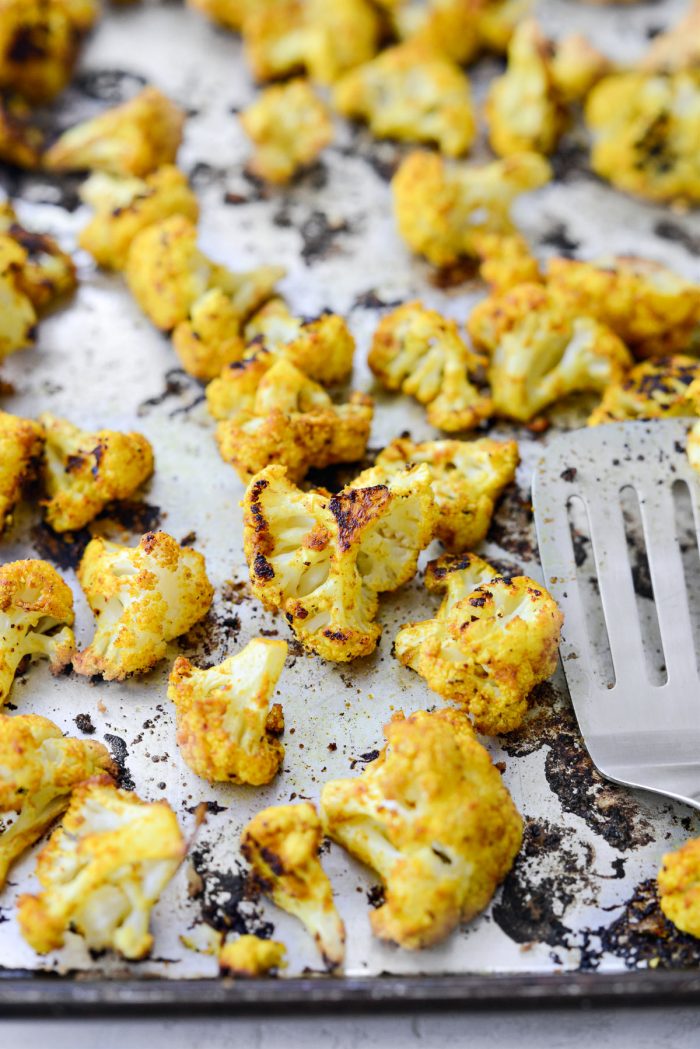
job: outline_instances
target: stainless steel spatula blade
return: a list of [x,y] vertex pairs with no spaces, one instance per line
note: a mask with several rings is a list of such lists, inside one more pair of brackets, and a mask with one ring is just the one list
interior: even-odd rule
[[[690,587],[700,588],[700,578],[688,578],[677,524],[681,497],[692,507],[691,528],[696,543],[700,521],[700,480],[686,458],[686,441],[691,419],[609,424],[560,435],[546,448],[533,477],[533,503],[544,581],[565,615],[560,653],[576,716],[592,760],[603,775],[622,784],[654,791],[700,808],[700,682],[694,623],[688,598]],[[628,530],[623,512],[623,498],[636,492],[650,580],[665,668],[665,679],[660,683],[651,676],[631,563]],[[576,532],[571,530],[574,510],[586,520],[596,575],[587,581],[577,566]],[[599,599],[600,628],[594,623],[587,585]]]

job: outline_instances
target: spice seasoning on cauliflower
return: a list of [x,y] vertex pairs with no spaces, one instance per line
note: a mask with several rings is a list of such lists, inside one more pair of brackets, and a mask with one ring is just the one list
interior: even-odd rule
[[381,629],[374,619],[378,609],[378,593],[396,589],[414,576],[419,552],[432,541],[437,517],[430,484],[428,467],[416,467],[391,479],[388,484],[364,488],[347,488],[331,498],[317,491],[305,493],[291,485],[283,467],[275,465],[266,467],[250,481],[244,500],[244,546],[254,594],[269,609],[282,611],[301,644],[328,660],[345,662],[374,652]]
[[100,9],[96,0],[0,0],[0,90],[18,93],[34,105],[49,101],[68,84],[73,71],[82,39],[97,18]]
[[647,52],[638,64],[638,68],[645,72],[671,73],[680,71],[700,68],[700,0],[691,0],[686,14],[667,30],[655,36]]
[[0,203],[0,236],[11,238],[24,254],[16,272],[16,286],[29,299],[36,313],[43,313],[60,299],[74,292],[77,286],[76,268],[70,255],[63,251],[55,240],[48,235],[27,230],[17,220],[14,210],[9,202]]
[[491,398],[475,387],[469,379],[469,372],[478,362],[460,336],[456,322],[432,310],[425,309],[420,302],[410,302],[383,316],[374,334],[368,358],[370,369],[388,390],[399,390],[426,405],[428,421],[437,428],[450,432],[473,428],[492,414]]
[[241,333],[241,315],[230,296],[219,288],[212,288],[195,300],[190,308],[187,320],[182,321],[174,328],[172,341],[173,347],[184,369],[187,373],[204,382],[215,379],[226,366],[238,361],[244,356],[245,346]]
[[397,634],[394,648],[396,657],[423,677],[430,688],[445,698],[460,703],[471,716],[479,732],[489,735],[510,732],[519,727],[527,710],[527,699],[533,688],[550,677],[556,669],[558,646],[563,617],[555,601],[542,585],[525,576],[501,577],[491,565],[472,554],[446,555],[429,564],[426,574],[426,587],[432,592],[445,592],[445,597],[434,619],[406,625]]
[[486,749],[476,740],[467,717],[454,709],[429,713],[420,711],[405,719],[400,713],[385,728],[387,743],[378,758],[367,765],[361,776],[327,782],[320,793],[324,831],[362,862],[376,870],[384,884],[384,904],[369,913],[374,934],[407,949],[427,948],[445,939],[460,922],[468,922],[486,907],[509,870],[522,842],[522,821]]
[[78,569],[78,578],[97,621],[95,633],[90,646],[74,656],[73,665],[77,673],[88,676],[100,675],[106,680],[123,680],[131,674],[147,672],[166,655],[167,642],[183,634],[205,615],[212,603],[213,589],[206,575],[204,556],[192,549],[181,547],[174,538],[163,532],[148,532],[134,549],[95,537],[87,546]]
[[680,931],[700,938],[700,838],[689,839],[680,849],[665,854],[657,878],[660,906],[663,913]]
[[264,809],[247,824],[241,836],[241,848],[261,889],[270,896],[275,904],[301,921],[313,937],[327,967],[332,970],[342,966],[345,952],[345,926],[335,906],[330,882],[321,865],[318,856],[323,837],[321,822],[313,805],[307,801],[298,804],[274,806]]
[[4,885],[10,866],[23,852],[34,844],[68,806],[72,790],[79,784],[95,776],[116,775],[117,770],[106,748],[98,742],[64,737],[59,727],[47,719],[35,714],[10,716],[0,715],[0,814],[17,813],[16,817],[0,835],[0,889]]
[[47,658],[53,674],[59,673],[70,664],[76,642],[71,627],[74,621],[73,598],[71,590],[52,566],[44,560],[20,560],[0,565],[0,704],[4,703],[11,689],[16,672],[25,658],[35,656]]
[[399,233],[412,251],[423,256],[432,264],[439,267],[452,265],[464,257],[479,258],[478,239],[484,233],[510,234],[515,230],[510,217],[511,206],[517,194],[543,186],[551,176],[549,165],[541,155],[534,153],[514,154],[505,159],[484,165],[468,165],[449,164],[437,154],[420,151],[411,154],[402,162],[392,182],[395,215]]
[[416,443],[406,438],[397,438],[379,454],[374,467],[364,471],[352,482],[352,487],[364,487],[384,482],[413,465],[426,464],[430,470],[432,490],[438,515],[436,535],[448,550],[459,552],[472,549],[485,538],[498,499],[505,487],[513,481],[519,458],[516,440],[500,441],[486,438],[470,441],[445,440]]
[[308,320],[295,317],[281,298],[272,298],[253,315],[243,329],[246,343],[261,342],[266,349],[282,355],[314,381],[329,386],[345,382],[352,373],[355,342],[344,318],[336,314],[325,312],[316,318]]
[[541,285],[523,283],[503,295],[491,295],[473,310],[468,321],[468,331],[476,347],[490,352],[491,359],[488,373],[495,413],[526,422],[555,402],[573,393],[589,391],[602,393],[611,383],[619,382],[633,361],[625,345],[610,329],[588,316],[582,316],[566,302]]
[[505,235],[484,233],[475,238],[475,248],[480,259],[479,272],[480,278],[489,285],[492,291],[504,292],[522,283],[538,283],[542,279],[538,261],[533,255],[525,239],[520,234],[509,234]]
[[193,222],[197,222],[199,211],[197,199],[188,184],[186,176],[173,165],[165,164],[144,178],[112,176],[102,172],[96,172],[85,182],[80,191],[82,199],[95,209],[95,215],[81,231],[78,238],[80,246],[91,254],[100,267],[119,270],[124,268],[131,243],[141,230],[175,215],[182,215]]
[[333,127],[328,109],[305,79],[297,78],[284,84],[271,86],[263,91],[249,107],[242,112],[240,119],[244,130],[253,143],[255,151],[248,166],[254,176],[275,184],[286,184],[298,170],[311,164],[333,139]]
[[219,967],[221,975],[237,978],[253,978],[277,973],[286,967],[286,948],[281,942],[265,939],[255,935],[244,934],[223,945],[218,954]]
[[110,949],[133,961],[148,956],[154,940],[149,928],[152,908],[186,854],[186,844],[173,811],[165,800],[147,804],[132,793],[98,781],[77,786],[64,819],[38,857],[36,875],[42,888],[37,895],[23,894],[18,900],[18,921],[23,938],[40,955],[62,947],[66,931],[73,929],[83,936],[90,950]]
[[23,276],[26,270],[27,258],[27,251],[10,236],[0,233],[0,362],[6,356],[33,344],[36,332],[37,316],[35,308],[23,285]]
[[270,700],[284,665],[288,647],[285,641],[255,638],[238,653],[216,666],[199,671],[187,658],[180,657],[175,661],[170,675],[168,695],[177,709],[177,741],[184,759],[196,774],[211,782],[245,783],[257,786],[271,782],[281,766],[285,751],[279,737],[285,728],[281,704],[270,705]]
[[385,51],[371,61],[345,74],[334,87],[332,98],[334,108],[344,117],[365,119],[375,137],[418,142],[436,143],[442,154],[455,157],[463,155],[469,150],[476,134],[476,122],[468,79],[459,67],[440,52],[425,44],[410,41]]
[[113,108],[64,132],[43,156],[43,165],[52,171],[85,170],[101,171],[117,176],[133,176],[143,178],[163,165],[174,163],[181,141],[185,115],[183,110],[155,87],[148,86],[127,102]]
[[43,448],[44,434],[42,426],[34,421],[25,419],[0,411],[0,533],[11,522],[12,514],[25,485],[34,475]]
[[31,170],[39,166],[44,144],[44,133],[32,123],[31,109],[19,99],[0,99],[0,160],[11,165]]
[[102,430],[92,433],[83,431],[66,420],[60,419],[48,412],[38,417],[45,433],[42,479],[48,498],[43,501],[47,523],[57,532],[78,530],[98,515],[109,502],[130,498],[153,473],[153,451],[149,442],[142,434]]
[[397,13],[398,28],[402,36],[410,35],[430,43],[460,64],[470,64],[483,50],[504,53],[517,23],[527,15],[531,6],[531,0],[429,0],[426,5],[407,5],[405,16],[401,8]]
[[639,419],[651,419],[695,415],[700,412],[700,359],[680,356],[665,358],[655,358],[636,365],[623,380],[606,388],[599,406],[590,415],[588,425],[593,426],[609,422]]

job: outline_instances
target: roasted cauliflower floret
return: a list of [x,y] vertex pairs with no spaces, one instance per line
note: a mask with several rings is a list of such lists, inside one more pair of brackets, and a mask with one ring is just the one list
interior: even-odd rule
[[542,279],[538,261],[533,255],[526,240],[519,234],[506,234],[482,233],[475,241],[475,249],[480,259],[479,276],[494,292],[504,292],[521,283],[537,283]]
[[298,918],[312,935],[327,967],[334,970],[343,964],[345,949],[345,926],[335,907],[331,885],[317,857],[323,836],[321,822],[313,805],[307,801],[298,804],[269,807],[257,814],[244,828],[241,838],[241,848],[260,886],[272,899],[277,906]]
[[635,366],[623,380],[606,387],[600,404],[591,414],[588,421],[590,426],[609,422],[697,415],[700,411],[700,359],[676,356],[649,360]]
[[639,64],[639,68],[645,72],[671,73],[680,71],[700,68],[700,0],[691,0],[686,14],[666,31],[655,36],[649,49]]
[[166,532],[148,532],[134,549],[95,537],[88,545],[78,568],[78,578],[97,621],[95,634],[89,647],[76,654],[73,660],[74,669],[85,676],[100,675],[106,680],[123,680],[130,674],[146,672],[165,656],[167,643],[190,629],[209,609],[213,596],[213,589],[207,577],[203,555],[189,548],[183,548]]
[[12,512],[18,501],[26,483],[34,474],[43,448],[44,434],[42,426],[34,421],[25,419],[0,411],[0,533],[11,520]]
[[72,592],[53,567],[44,560],[20,560],[0,565],[0,704],[4,703],[11,689],[16,672],[27,656],[47,657],[52,673],[59,673],[71,662],[75,641],[71,627],[74,621]]
[[283,668],[288,646],[284,641],[255,638],[241,651],[217,666],[200,671],[182,656],[176,660],[171,671],[168,693],[177,710],[177,741],[184,759],[195,773],[212,782],[248,783],[257,786],[271,782],[281,766],[285,751],[278,737],[285,727],[281,704],[270,705],[270,700]]
[[62,250],[54,238],[48,235],[28,230],[19,223],[11,205],[7,202],[0,204],[0,231],[2,241],[7,237],[11,238],[24,254],[16,270],[16,286],[30,301],[36,313],[42,314],[58,300],[74,292],[77,286],[76,268],[70,255]]
[[402,162],[392,182],[395,216],[400,234],[412,251],[423,256],[433,265],[443,267],[453,264],[463,257],[479,257],[478,240],[483,233],[509,234],[514,231],[510,211],[513,200],[519,193],[541,187],[550,177],[550,167],[541,155],[533,153],[515,154],[503,160],[483,165],[448,165],[439,155],[425,152],[414,152]]
[[32,846],[68,806],[71,792],[77,785],[94,776],[116,774],[116,768],[106,748],[98,742],[64,737],[60,729],[48,719],[34,714],[9,717],[0,713],[0,813],[17,813],[16,817],[0,835],[0,889],[4,885],[10,866],[24,851]]
[[303,493],[289,482],[284,467],[272,465],[261,471],[249,484],[244,501],[244,545],[254,593],[267,608],[281,611],[303,645],[329,660],[343,662],[371,654],[376,646],[381,628],[374,621],[378,606],[378,593],[398,588],[414,576],[419,552],[432,540],[436,519],[428,468],[423,466],[404,472],[385,485],[357,489],[347,488],[331,498],[318,492]]
[[654,201],[676,201],[697,203],[700,199],[700,70],[679,72],[667,75],[632,71],[603,78],[590,93],[586,108],[586,119],[593,136],[591,163],[594,171],[620,189]]
[[388,390],[400,390],[427,406],[427,416],[430,423],[440,429],[450,432],[473,428],[492,414],[491,399],[473,386],[468,373],[476,364],[475,358],[460,336],[456,322],[432,310],[425,309],[420,302],[407,303],[384,316],[375,331],[368,358],[370,369]]
[[255,935],[244,934],[223,945],[218,954],[219,966],[222,975],[237,978],[252,978],[276,973],[286,967],[286,950],[284,944],[278,941],[263,939]]
[[365,0],[276,0],[254,5],[244,20],[242,28],[246,55],[257,80],[282,78],[304,69],[311,78],[325,84],[332,83],[345,71],[372,58],[376,51],[379,33],[379,20],[372,6]]
[[297,78],[281,85],[274,85],[264,90],[241,115],[241,124],[256,149],[248,166],[253,174],[269,182],[280,184],[287,183],[298,170],[311,164],[333,139],[333,127],[327,107],[305,79]]
[[494,410],[497,414],[526,422],[555,402],[573,393],[589,391],[602,392],[612,383],[619,382],[633,362],[625,345],[610,329],[588,316],[581,316],[566,302],[556,297],[541,285],[523,284],[500,296],[491,296],[474,309],[468,321],[468,330],[476,347],[491,352],[489,374]]
[[173,811],[165,800],[146,804],[134,794],[98,781],[77,786],[64,819],[38,857],[36,875],[43,889],[38,895],[23,894],[18,900],[18,921],[23,938],[40,955],[62,947],[69,928],[79,932],[91,950],[113,950],[134,961],[148,955],[154,939],[149,929],[151,910],[186,854],[186,844]]
[[244,336],[247,343],[261,341],[265,348],[285,356],[311,379],[324,385],[334,385],[346,381],[352,372],[355,341],[343,317],[332,313],[323,313],[319,317],[309,320],[294,317],[282,299],[274,297],[251,317],[244,329]]
[[400,662],[418,672],[435,692],[462,705],[480,732],[487,734],[511,732],[519,727],[527,709],[527,699],[533,688],[554,673],[563,617],[556,603],[543,586],[525,576],[503,578],[486,562],[472,554],[442,556],[429,564],[426,574],[426,587],[431,591],[445,593],[442,605],[433,619],[404,626],[396,636],[395,653]]
[[416,5],[417,19],[413,16],[410,5],[405,20],[399,10],[398,23],[402,35],[413,35],[436,46],[453,60],[461,64],[467,64],[474,60],[482,50],[504,53],[515,27],[529,11],[532,0],[431,0],[426,4]]
[[663,855],[662,865],[657,877],[660,907],[666,918],[674,924],[680,931],[700,938],[700,838],[689,839],[681,848]]
[[26,169],[33,169],[39,166],[41,155],[44,145],[44,135],[41,129],[32,123],[32,110],[19,99],[1,99],[0,104],[0,161]]
[[185,112],[155,87],[147,86],[132,99],[70,129],[60,136],[43,156],[44,167],[55,171],[78,170],[95,170],[118,176],[133,176],[143,178],[163,165],[174,163],[181,141]]
[[449,156],[461,156],[469,150],[476,133],[476,122],[468,79],[459,67],[439,51],[418,42],[408,42],[382,52],[378,57],[346,74],[336,85],[333,92],[333,107],[344,117],[365,119],[375,137],[437,144],[441,152]]
[[174,215],[182,215],[194,223],[198,220],[199,209],[196,197],[190,188],[185,175],[174,166],[167,164],[142,179],[135,177],[118,177],[99,172],[92,175],[81,189],[81,197],[95,209],[95,215],[79,235],[79,245],[91,254],[97,263],[104,268],[122,270],[125,266],[129,248],[135,237],[148,226],[161,222]]
[[413,465],[426,464],[430,471],[432,489],[438,516],[435,534],[447,549],[459,552],[472,549],[485,538],[493,513],[496,501],[506,486],[513,481],[519,458],[517,442],[484,438],[468,442],[449,440],[415,443],[406,438],[397,438],[380,453],[374,466],[360,474],[352,483],[353,487],[383,483]]
[[82,39],[95,20],[99,9],[95,0],[0,0],[0,90],[16,92],[34,104],[49,101],[67,85],[72,74]]
[[187,373],[204,382],[215,379],[226,366],[241,360],[246,349],[241,332],[241,316],[231,297],[219,288],[212,288],[195,300],[189,310],[188,319],[180,322],[173,331],[173,347],[183,367]]
[[9,235],[0,233],[0,362],[4,357],[33,344],[36,332],[37,316],[35,308],[24,288],[23,278],[26,271],[27,251]]
[[384,903],[369,914],[374,934],[410,950],[429,947],[444,939],[461,922],[468,922],[487,906],[497,887],[508,872],[521,844],[522,821],[485,748],[476,739],[466,716],[452,709],[429,713],[421,711],[406,718],[398,714],[385,728],[387,743],[379,757],[367,765],[361,776],[327,782],[321,792],[321,808],[325,833],[378,873],[385,888]]

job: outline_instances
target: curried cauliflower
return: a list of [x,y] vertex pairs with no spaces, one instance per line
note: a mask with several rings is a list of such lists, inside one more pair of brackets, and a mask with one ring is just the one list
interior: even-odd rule
[[244,328],[244,336],[247,343],[262,341],[264,347],[287,358],[311,379],[324,385],[329,386],[345,382],[352,373],[355,342],[344,318],[336,314],[325,312],[315,319],[307,320],[294,317],[282,298],[272,298],[253,315]]
[[626,346],[610,329],[588,316],[582,316],[541,284],[521,284],[503,295],[490,296],[473,310],[468,322],[468,329],[475,346],[491,353],[489,373],[494,412],[525,423],[556,401],[573,393],[589,391],[602,392],[612,383],[620,382],[633,361]]
[[57,532],[78,530],[96,517],[110,501],[128,499],[153,473],[153,450],[148,440],[137,432],[125,433],[105,429],[90,434],[48,412],[38,417],[45,433],[42,479],[48,498],[43,501],[47,523]]
[[674,924],[680,931],[696,937],[700,937],[700,838],[689,839],[681,848],[663,855],[662,865],[657,877],[660,907],[666,918]]
[[325,833],[378,873],[384,884],[384,904],[369,913],[374,934],[410,950],[429,947],[444,939],[461,922],[468,922],[486,907],[509,870],[522,842],[522,821],[486,749],[476,740],[467,716],[452,709],[428,713],[421,710],[407,718],[397,714],[385,728],[387,743],[378,758],[367,765],[361,776],[327,782],[321,792],[321,808]]
[[132,176],[143,178],[163,165],[173,164],[181,142],[185,112],[155,87],[148,86],[127,102],[113,108],[64,132],[43,156],[43,165],[52,171],[85,170],[101,171],[117,176]]
[[700,70],[689,70],[667,75],[632,71],[606,77],[592,90],[586,105],[586,119],[593,136],[591,164],[594,171],[620,189],[653,201],[700,203]]
[[36,169],[39,165],[44,143],[44,133],[32,123],[32,109],[19,99],[13,99],[0,99],[0,161],[25,169]]
[[12,512],[18,501],[25,485],[34,474],[42,451],[44,436],[43,427],[34,421],[25,419],[0,411],[0,532],[12,521]]
[[452,265],[464,257],[479,257],[479,237],[485,233],[510,234],[515,230],[510,217],[511,203],[519,193],[538,188],[549,180],[551,171],[545,159],[537,153],[522,153],[484,165],[449,165],[437,154],[420,151],[411,154],[402,162],[392,182],[395,215],[400,235],[414,252],[425,257],[433,265],[440,267]]
[[222,975],[237,978],[253,978],[270,974],[275,974],[286,967],[286,950],[284,944],[278,941],[263,939],[258,936],[245,934],[233,941],[226,943],[218,953],[219,967]]
[[95,634],[89,647],[73,656],[73,666],[77,673],[88,676],[100,675],[106,680],[123,680],[130,674],[146,672],[165,656],[167,643],[187,631],[207,613],[212,601],[214,591],[206,575],[204,556],[189,548],[183,548],[166,532],[150,532],[145,534],[135,549],[95,537],[87,546],[78,569],[78,578],[97,621]]
[[474,356],[461,338],[455,321],[447,319],[435,311],[426,309],[418,301],[405,304],[384,316],[375,331],[368,358],[370,369],[388,390],[399,390],[426,405],[428,421],[437,428],[452,432],[473,428],[492,414],[492,401],[469,381],[469,372],[477,363]]
[[38,895],[23,894],[18,901],[18,921],[23,938],[40,955],[63,947],[66,932],[71,928],[83,936],[90,950],[112,949],[131,961],[146,957],[154,941],[149,929],[151,910],[186,854],[186,844],[173,811],[165,800],[146,804],[136,795],[99,781],[80,784],[74,791],[66,816],[38,857],[36,875],[43,889]]
[[177,713],[177,741],[184,759],[196,774],[211,782],[245,783],[257,786],[271,782],[278,772],[286,752],[279,738],[284,729],[284,718],[281,704],[270,705],[270,699],[283,668],[288,648],[286,641],[255,638],[238,653],[217,666],[200,671],[185,657],[177,657],[170,675],[168,696],[175,705]]
[[4,357],[33,344],[36,332],[37,316],[35,308],[23,285],[23,281],[28,258],[26,250],[9,235],[0,233],[0,362]]
[[310,379],[287,359],[262,350],[256,354],[228,368],[206,388],[210,412],[220,421],[215,435],[222,458],[234,467],[246,484],[254,474],[271,463],[279,463],[287,468],[289,479],[300,480],[312,466],[320,468],[333,464],[361,459],[365,452],[373,416],[373,402],[368,396],[354,392],[346,404],[335,405],[324,389]]
[[0,889],[4,885],[10,866],[23,852],[34,844],[68,806],[72,790],[80,783],[95,776],[116,775],[117,770],[106,748],[98,742],[64,737],[60,729],[48,719],[34,714],[9,717],[0,713],[0,813],[17,813],[16,819],[0,834]]
[[321,822],[313,805],[307,801],[298,804],[274,806],[262,810],[246,825],[241,836],[241,849],[263,891],[270,895],[275,904],[301,921],[313,937],[327,967],[334,970],[343,964],[345,949],[345,926],[335,907],[331,885],[317,857],[323,836]]
[[526,240],[518,233],[502,235],[491,233],[482,233],[475,241],[475,249],[480,257],[479,274],[480,278],[489,285],[491,290],[499,293],[507,291],[521,283],[538,283],[541,279],[539,264],[531,252]]
[[12,205],[5,201],[0,207],[0,236],[11,238],[24,254],[23,259],[16,272],[16,286],[29,299],[36,313],[43,313],[58,300],[74,292],[77,286],[76,268],[70,255],[62,250],[53,237],[27,230],[18,222]]
[[700,0],[692,0],[685,15],[667,31],[655,36],[649,49],[639,64],[639,68],[645,72],[671,73],[686,70],[700,68]]
[[241,315],[230,296],[219,288],[211,288],[195,300],[190,307],[187,319],[179,322],[173,332],[172,345],[185,371],[199,380],[205,382],[216,379],[224,368],[241,360],[245,352],[245,347],[241,332]]
[[333,139],[333,127],[327,106],[321,101],[307,81],[300,77],[283,84],[271,86],[264,90],[250,106],[242,112],[240,120],[244,130],[253,143],[255,151],[249,165],[252,174],[271,183],[286,184],[299,169],[311,164]]
[[182,215],[194,223],[198,220],[199,209],[196,197],[188,185],[186,176],[173,165],[165,164],[144,178],[115,176],[100,172],[93,174],[81,188],[81,198],[94,208],[96,213],[86,227],[81,230],[78,240],[81,247],[90,253],[101,267],[119,270],[124,269],[131,243],[141,231],[174,215]]
[[506,486],[513,481],[519,458],[517,441],[500,441],[484,438],[468,442],[453,440],[430,441],[417,444],[406,438],[397,438],[379,454],[374,467],[361,473],[352,483],[352,487],[362,487],[385,482],[414,465],[427,464],[431,475],[431,484],[438,516],[435,534],[447,549],[458,552],[472,549],[485,538],[497,500]]
[[0,565],[0,705],[5,702],[10,692],[17,670],[27,657],[40,656],[48,658],[52,674],[60,673],[71,661],[75,645],[74,635],[71,627],[74,621],[72,592],[53,567],[44,560],[20,560]]
[[401,35],[415,36],[432,44],[460,64],[470,64],[482,50],[504,53],[514,30],[519,21],[529,12],[532,0],[428,0],[427,4],[416,5],[417,21],[409,5],[405,19],[399,10],[398,24]]
[[429,469],[423,466],[408,470],[384,484],[367,488],[346,488],[333,498],[316,491],[304,493],[290,483],[282,466],[267,466],[249,484],[244,501],[244,546],[254,593],[266,608],[282,611],[301,644],[328,660],[343,662],[373,653],[381,630],[374,620],[378,607],[378,593],[398,588],[414,576],[419,553],[433,538],[437,516],[432,495]]
[[460,703],[471,716],[479,732],[489,735],[510,732],[520,727],[527,708],[527,699],[534,686],[548,679],[556,670],[558,646],[563,617],[555,601],[542,585],[525,576],[502,578],[491,565],[472,554],[442,556],[428,565],[425,584],[431,592],[444,592],[445,596],[435,618],[403,626],[395,640],[396,657],[423,677],[431,689],[446,698]]
[[622,381],[606,387],[601,402],[589,417],[588,424],[592,426],[608,422],[696,415],[700,409],[700,359],[680,356],[655,358],[636,365]]
[[242,25],[245,52],[255,78],[262,81],[283,78],[303,70],[314,80],[324,84],[332,83],[345,71],[371,59],[376,52],[380,28],[378,16],[368,0],[267,0],[252,6]]
[[376,58],[344,75],[334,87],[332,99],[334,108],[344,117],[365,119],[375,137],[418,142],[435,143],[444,155],[456,157],[467,153],[476,135],[476,122],[468,78],[459,67],[438,50],[416,41],[410,41],[384,51]]

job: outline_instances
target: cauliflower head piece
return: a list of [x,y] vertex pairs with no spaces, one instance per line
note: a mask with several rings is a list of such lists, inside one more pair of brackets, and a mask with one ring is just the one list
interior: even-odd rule
[[32,109],[18,97],[0,100],[0,160],[11,165],[30,170],[39,167],[44,144],[44,132],[32,122]]
[[4,703],[11,689],[17,670],[27,657],[44,657],[48,659],[51,671],[57,675],[70,663],[76,642],[71,627],[74,621],[73,598],[71,590],[52,566],[46,561],[32,559],[8,562],[0,566],[0,704]]
[[26,250],[10,235],[0,233],[0,362],[4,357],[33,344],[36,332],[37,314],[34,306],[24,287],[24,278],[28,258]]
[[475,387],[468,376],[478,362],[460,336],[457,324],[433,310],[425,309],[419,301],[403,304],[382,318],[374,334],[368,358],[369,367],[385,388],[400,391],[426,405],[428,421],[437,428],[450,432],[473,428],[493,413],[491,399]]
[[333,139],[333,127],[328,109],[307,81],[301,78],[296,78],[283,84],[271,86],[262,91],[255,101],[242,112],[240,119],[244,130],[253,143],[255,151],[248,166],[254,175],[266,181],[277,184],[287,183],[298,170],[311,164]]
[[286,967],[286,948],[281,942],[262,938],[255,935],[244,934],[223,945],[218,954],[219,968],[222,975],[237,978],[252,978],[276,973]]
[[700,68],[700,0],[691,0],[686,14],[667,30],[655,36],[648,50],[638,65],[643,72],[670,73]]
[[469,441],[445,440],[416,443],[406,438],[397,438],[379,454],[374,467],[362,472],[352,483],[353,488],[383,483],[414,465],[426,464],[429,470],[437,515],[436,535],[448,550],[459,552],[472,549],[485,538],[498,499],[505,487],[513,481],[519,458],[517,441],[501,441],[485,438]]
[[186,854],[186,844],[174,813],[165,800],[147,803],[131,793],[101,781],[83,783],[74,790],[68,812],[38,857],[36,874],[42,889],[37,895],[24,894],[18,900],[18,921],[23,938],[40,955],[62,947],[67,930],[77,930],[91,950],[110,949],[133,961],[146,957],[154,940],[149,928],[151,910]]
[[0,234],[3,241],[6,236],[12,239],[25,255],[16,271],[16,286],[29,300],[37,314],[43,313],[61,299],[73,293],[77,286],[76,267],[70,255],[62,250],[54,238],[48,235],[28,230],[19,224],[11,206],[7,203],[0,205]]
[[327,967],[334,970],[342,965],[345,952],[345,926],[335,906],[330,882],[321,865],[318,856],[323,837],[322,825],[314,806],[307,801],[298,804],[274,806],[262,810],[246,825],[241,836],[241,849],[263,891],[269,894],[275,904],[301,921],[313,937]]
[[47,169],[55,171],[86,170],[102,171],[117,176],[133,176],[143,178],[163,165],[174,163],[181,141],[185,115],[183,110],[155,87],[147,86],[132,99],[64,132],[43,156],[43,164]]
[[74,68],[82,39],[97,18],[99,8],[96,0],[0,0],[0,90],[17,93],[33,104],[48,102],[68,84]]
[[680,849],[664,854],[657,879],[660,907],[666,918],[674,924],[680,931],[700,938],[700,838],[689,839]]
[[489,285],[491,290],[500,293],[507,291],[521,283],[538,283],[541,279],[539,263],[532,253],[526,240],[519,233],[507,234],[483,233],[475,241],[475,248],[480,259],[479,270],[479,277]]
[[461,922],[469,921],[486,907],[509,870],[522,842],[522,821],[486,749],[476,739],[467,717],[454,709],[429,713],[420,711],[406,718],[398,714],[385,728],[387,743],[378,758],[366,766],[361,776],[327,782],[321,791],[321,808],[325,833],[378,873],[385,887],[384,904],[369,914],[374,935],[410,950],[432,946],[445,938]]
[[306,647],[328,660],[343,662],[373,653],[381,630],[374,620],[378,607],[378,593],[396,589],[414,576],[420,550],[427,546],[433,537],[436,520],[429,470],[424,466],[403,472],[384,485],[361,488],[347,488],[331,498],[321,492],[302,492],[289,482],[284,467],[271,464],[251,480],[244,499],[244,547],[254,593],[266,608],[282,611],[298,639]]
[[399,7],[396,18],[400,35],[414,37],[430,43],[456,62],[463,65],[471,63],[482,50],[504,53],[514,30],[519,21],[528,14],[532,0],[428,0],[428,4],[408,5],[405,12]]
[[288,648],[286,641],[255,638],[238,653],[216,666],[200,671],[185,657],[177,657],[170,675],[168,696],[175,705],[177,713],[177,741],[184,759],[194,772],[211,782],[245,783],[257,786],[271,782],[281,766],[286,751],[279,738],[285,726],[281,704],[270,705],[271,697],[283,668]]
[[26,484],[34,475],[43,449],[44,437],[43,427],[39,423],[0,411],[0,533],[11,521],[13,511]]
[[555,601],[542,585],[525,576],[503,577],[488,563],[472,554],[454,555],[446,554],[429,564],[426,574],[426,586],[431,591],[446,594],[434,619],[406,625],[397,634],[394,649],[399,661],[419,673],[433,691],[462,705],[470,715],[479,732],[490,735],[511,732],[520,726],[527,709],[527,699],[533,688],[550,677],[556,668],[558,647],[563,617]]
[[679,355],[666,358],[655,358],[636,365],[624,379],[607,387],[599,404],[589,417],[588,425],[597,425],[609,422],[697,415],[700,411],[700,360]]
[[35,843],[68,806],[72,790],[79,784],[93,777],[116,775],[117,770],[106,748],[95,741],[64,737],[57,725],[45,718],[34,714],[10,716],[0,714],[0,813],[17,813],[16,817],[0,835],[0,889],[4,885],[10,866],[21,854]]
[[540,187],[551,178],[551,170],[545,159],[537,153],[521,153],[484,165],[450,165],[439,155],[418,150],[404,159],[392,181],[395,217],[400,235],[412,251],[423,256],[434,266],[445,267],[454,264],[464,257],[479,258],[478,239],[484,233],[510,234],[515,230],[509,214],[513,201],[520,193]]
[[295,317],[281,298],[272,298],[251,317],[243,329],[246,343],[261,343],[266,349],[284,356],[311,379],[323,385],[330,386],[345,382],[352,373],[355,342],[344,318],[334,313],[325,312],[318,317],[308,320]]
[[68,421],[58,418],[50,413],[42,413],[39,419],[45,434],[42,478],[47,497],[43,502],[47,522],[55,531],[62,532],[80,529],[96,517],[111,501],[130,498],[152,474],[154,465],[153,451],[149,441],[142,434],[102,430],[92,433],[83,431]]
[[147,672],[166,655],[167,643],[190,629],[210,608],[214,591],[207,577],[204,557],[193,549],[181,547],[173,537],[163,532],[148,532],[134,548],[95,538],[87,545],[78,569],[78,578],[97,621],[95,634],[89,646],[74,656],[73,665],[77,673],[88,676],[100,675],[106,680],[123,680],[131,674]]

